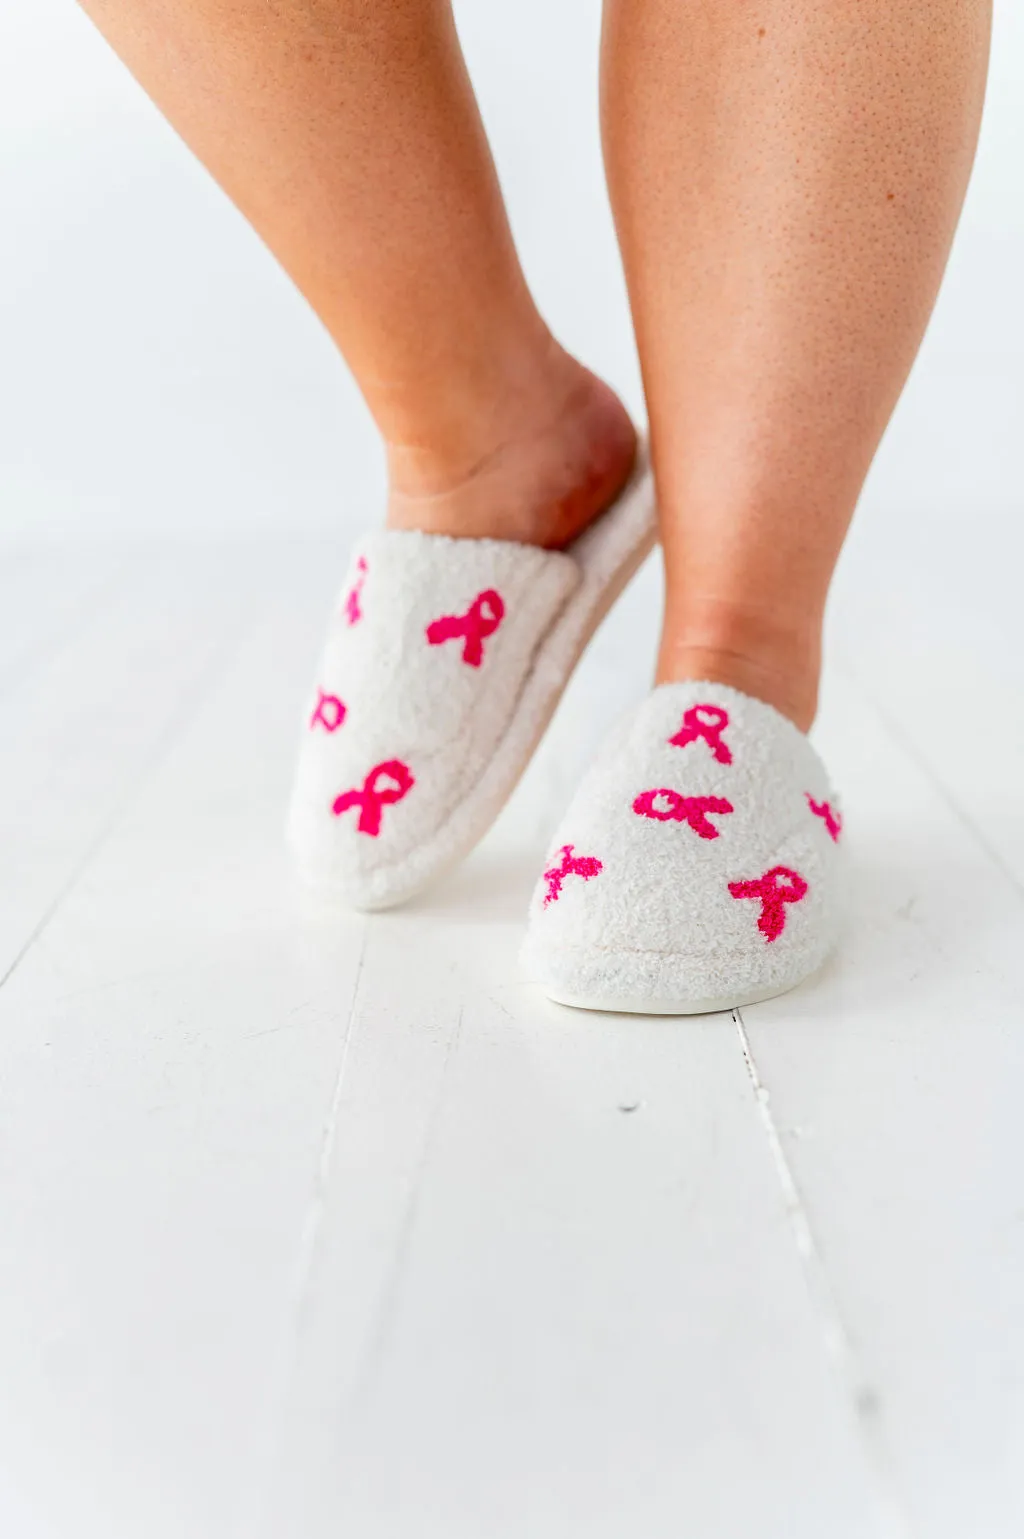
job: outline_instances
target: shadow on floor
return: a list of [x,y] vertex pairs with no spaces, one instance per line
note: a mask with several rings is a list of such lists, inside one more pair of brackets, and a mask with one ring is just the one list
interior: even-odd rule
[[442,882],[406,906],[405,912],[429,914],[433,919],[454,921],[525,924],[530,897],[543,865],[543,850],[539,848],[526,850],[497,849],[489,850],[485,847],[476,851]]

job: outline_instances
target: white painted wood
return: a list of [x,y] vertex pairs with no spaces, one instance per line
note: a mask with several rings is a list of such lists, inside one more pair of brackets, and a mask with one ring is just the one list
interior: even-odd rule
[[[892,1468],[915,1534],[948,1539],[975,1532],[989,1539],[1012,1539],[1024,1529],[1024,1334],[1019,1311],[1024,1288],[1024,1149],[1018,1091],[1024,1080],[1024,1018],[1021,1007],[1024,906],[1020,893],[921,768],[900,751],[876,714],[840,683],[834,691],[819,733],[828,758],[844,769],[855,883],[850,933],[839,957],[812,987],[741,1012],[787,1160],[801,1191],[841,1313],[875,1391],[866,1414]],[[1019,788],[1023,762],[1007,752],[1003,767]],[[950,763],[936,752],[934,776],[946,775]]]
[[[930,779],[1024,892],[1024,657],[1020,619],[1020,574],[1024,545],[1024,522],[1004,531],[980,509],[954,523],[936,521],[926,533],[912,521],[883,521],[869,516],[854,533],[837,588],[832,627],[833,654],[858,683],[862,694],[879,705],[888,724]],[[1024,415],[1024,369],[1013,405]]]
[[521,980],[515,963],[524,910],[548,832],[609,718],[646,686],[657,607],[653,570],[614,617],[574,684],[522,791],[492,835],[453,880],[409,910],[371,919],[337,1114],[320,1236],[309,1260],[275,1502],[267,1534],[322,1539],[343,1523],[367,1539],[600,1536],[700,1534],[712,1538],[901,1533],[856,1406],[858,1387],[836,1370],[820,1299],[809,1295],[733,1021],[728,1015],[686,1023],[589,1016],[550,1006]]
[[[820,741],[845,791],[858,878],[851,940],[818,984],[742,1015],[681,1022],[580,1016],[546,1004],[519,978],[515,958],[525,901],[549,831],[608,720],[646,687],[658,607],[652,566],[597,640],[519,794],[480,851],[443,886],[400,913],[364,919],[309,907],[291,888],[279,836],[297,716],[341,556],[333,550],[248,549],[155,560],[61,644],[34,650],[3,711],[4,850],[0,902],[8,948],[45,921],[0,995],[0,1526],[22,1539],[313,1539],[348,1531],[366,1539],[537,1539],[693,1533],[707,1539],[1019,1534],[1024,1337],[1015,1314],[1022,1278],[1020,1083],[1021,898],[973,832],[1021,781],[1013,728],[985,727],[1005,761],[1003,781],[987,758],[984,810],[968,805],[970,754],[946,754],[940,686],[892,729],[842,671],[832,674]],[[867,661],[891,629],[893,666],[869,679],[890,719],[915,675],[899,644],[908,609],[875,619]],[[133,708],[140,684],[153,685],[154,714]],[[53,699],[71,701],[70,719],[51,720]]]
[[[25,1539],[250,1536],[288,1338],[285,1330],[357,961],[361,921],[311,923],[293,903],[280,846],[280,823],[299,706],[326,596],[314,562],[305,562],[296,593],[279,552],[258,564],[236,558],[234,581],[251,611],[245,640],[191,714],[180,710],[178,735],[125,792],[122,764],[111,767],[121,817],[0,993],[3,1158],[0,1170],[0,1360],[4,1364],[0,1414],[0,1527]],[[140,614],[120,613],[121,641],[155,664]],[[197,561],[191,590],[193,618],[203,615],[208,571]],[[183,644],[180,625],[167,638]]]
[[[0,624],[0,652],[12,658],[12,676],[0,709],[0,841],[4,874],[0,887],[0,980],[6,975],[95,842],[118,814],[124,797],[187,716],[243,624],[253,581],[244,561],[228,551],[170,549],[119,561],[120,573],[100,577],[88,552],[78,563],[89,589],[86,598],[65,559],[53,572],[46,554],[26,562],[30,596],[52,579],[52,590],[39,609],[53,621],[50,647],[37,635],[28,604],[5,606]],[[58,619],[52,606],[62,592],[67,603]]]
[[[545,1004],[516,977],[518,922],[491,893],[498,879],[522,902],[528,886],[520,866],[481,854],[431,930],[411,914],[372,924],[354,1020],[321,1243],[311,1272],[285,1451],[284,1490],[270,1532],[322,1539],[341,1523],[369,1539],[642,1533],[656,1539],[686,1530],[713,1537],[894,1533],[848,1397],[834,1375],[820,1317],[807,1294],[730,1016],[679,1023],[578,1016]],[[448,977],[446,1009],[430,996],[438,978]]]
[[31,676],[57,652],[69,645],[103,605],[110,602],[127,581],[128,558],[119,543],[74,549],[56,543],[0,543],[0,700],[14,685],[24,687]]

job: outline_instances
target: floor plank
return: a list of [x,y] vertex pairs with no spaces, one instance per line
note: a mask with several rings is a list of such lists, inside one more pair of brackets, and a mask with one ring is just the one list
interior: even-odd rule
[[881,717],[852,690],[836,690],[821,725],[820,739],[845,778],[855,886],[850,929],[838,958],[811,987],[742,1012],[754,1057],[846,1324],[876,1391],[868,1417],[887,1453],[915,1533],[942,1539],[983,1532],[987,1539],[1010,1539],[1024,1527],[1024,1345],[1018,1302],[1024,1294],[1024,1196],[1019,1091],[1024,1075],[1020,960],[1024,947],[1024,901],[929,774],[901,748]]
[[[134,783],[178,729],[241,627],[253,591],[243,563],[229,551],[171,549],[123,560],[117,577],[104,585],[87,553],[78,564],[90,575],[92,601],[84,612],[80,587],[69,581],[63,588],[65,611],[47,614],[54,642],[42,659],[34,649],[35,668],[22,667],[7,692],[0,722],[0,848],[3,852],[3,881],[0,885],[0,981],[5,978],[121,808]],[[6,614],[1,627],[15,648],[26,633],[17,611]]]
[[[479,851],[450,880],[402,912],[363,919],[312,906],[292,889],[279,837],[298,708],[339,564],[334,551],[278,547],[153,565],[31,665],[6,695],[0,937],[12,955],[39,929],[0,994],[0,1210],[0,1519],[22,1539],[315,1539],[344,1527],[368,1539],[678,1535],[681,1513],[700,1539],[1016,1535],[1021,1523],[1022,1336],[1015,1313],[1024,1273],[1019,1121],[1021,904],[1012,857],[993,859],[981,814],[962,796],[971,756],[945,753],[939,700],[893,723],[909,673],[894,664],[874,706],[862,682],[833,668],[819,738],[845,792],[856,883],[850,940],[819,981],[778,1002],[729,1015],[682,1022],[579,1016],[546,1004],[520,976],[515,958],[528,891],[554,822],[609,719],[647,688],[658,579],[650,567],[599,637],[517,795]],[[1016,739],[989,727],[1005,748],[1003,784],[988,759],[984,815],[1012,800]]]
[[[356,1009],[319,1255],[310,1283],[291,1408],[284,1488],[271,1532],[321,1539],[343,1522],[369,1539],[534,1535],[677,1535],[681,1518],[708,1539],[894,1533],[849,1402],[836,1379],[814,1306],[807,1294],[730,1016],[684,1023],[578,1016],[543,1003],[519,978],[514,957],[519,923],[485,896],[499,870],[482,850],[442,920],[407,915],[373,920]],[[523,872],[511,865],[506,885],[524,896]]]
[[120,544],[88,545],[78,548],[57,544],[4,540],[0,542],[0,698],[15,685],[22,686],[55,653],[68,646],[84,626],[127,582],[130,562]]
[[7,1506],[20,1539],[115,1539],[250,1538],[289,1348],[288,1325],[356,968],[361,921],[312,921],[293,900],[281,848],[281,817],[296,723],[325,602],[315,568],[274,558],[238,587],[264,593],[241,646],[123,805],[117,823],[0,994],[0,1071],[4,1102],[4,1147],[0,1175],[0,1358],[5,1364],[0,1416]]

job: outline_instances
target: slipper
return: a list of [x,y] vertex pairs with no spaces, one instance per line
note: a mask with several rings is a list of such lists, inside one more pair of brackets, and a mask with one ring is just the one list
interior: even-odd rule
[[289,843],[307,883],[360,909],[379,909],[405,901],[464,857],[490,827],[525,769],[588,640],[656,541],[655,500],[646,455],[640,454],[629,481],[614,503],[562,552],[517,543],[384,530],[368,534],[357,546],[332,623],[308,711],[289,818]]
[[687,1014],[729,1009],[784,993],[818,970],[834,944],[840,921],[842,818],[824,767],[805,735],[773,708],[724,685],[684,682],[660,686],[617,728],[585,778],[556,836],[554,847],[532,901],[522,964],[553,1001],[582,1008],[649,1014]]

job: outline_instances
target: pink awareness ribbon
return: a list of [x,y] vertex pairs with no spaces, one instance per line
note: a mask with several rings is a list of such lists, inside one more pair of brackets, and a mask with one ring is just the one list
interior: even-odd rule
[[545,907],[560,896],[564,879],[570,875],[578,875],[584,880],[588,880],[602,871],[603,867],[602,862],[595,857],[577,857],[573,855],[574,845],[564,845],[558,853],[561,857],[561,864],[544,872],[542,877],[548,884],[548,891],[542,902]]
[[338,729],[346,718],[347,710],[341,699],[318,688],[318,700],[311,717],[309,725],[311,730],[321,725],[328,733],[332,733]]
[[444,616],[430,623],[425,632],[430,645],[439,645],[451,639],[464,638],[462,661],[473,667],[480,667],[483,657],[483,641],[497,630],[505,614],[504,603],[497,591],[490,589],[480,593],[464,615]]
[[709,821],[707,813],[728,814],[734,811],[733,804],[724,798],[715,796],[683,796],[672,789],[663,788],[648,790],[638,795],[633,804],[634,813],[662,822],[673,821],[684,822],[703,839],[714,839],[720,837],[720,830]]
[[376,838],[380,830],[383,807],[401,801],[416,783],[410,771],[402,761],[391,760],[380,763],[371,770],[361,788],[347,791],[336,797],[332,810],[336,817],[355,806],[361,808],[356,830]]
[[722,764],[732,763],[732,752],[720,736],[729,723],[729,716],[726,710],[713,704],[696,704],[684,713],[680,731],[668,740],[671,745],[683,747],[702,738],[707,743],[716,761]]
[[801,901],[808,893],[808,884],[798,873],[784,866],[776,866],[764,873],[760,878],[729,883],[729,891],[735,899],[757,899],[763,905],[757,923],[767,942],[772,942],[784,931],[786,919],[785,905]]
[[347,596],[343,607],[349,626],[355,625],[362,617],[360,598],[368,571],[368,564],[365,558],[360,556],[357,562],[357,577]]
[[820,803],[814,800],[809,793],[805,793],[806,799],[813,814],[823,820],[828,833],[834,842],[838,843],[842,827],[842,819],[840,814],[834,810],[827,800]]

